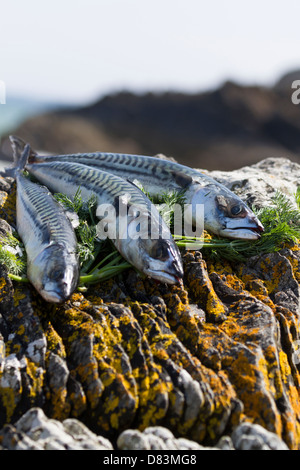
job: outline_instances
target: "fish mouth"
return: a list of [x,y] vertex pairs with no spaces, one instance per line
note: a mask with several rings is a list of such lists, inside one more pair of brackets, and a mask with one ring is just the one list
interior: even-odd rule
[[72,294],[72,290],[66,286],[62,286],[64,287],[62,289],[52,288],[51,287],[47,289],[44,288],[41,292],[42,297],[48,302],[60,304],[68,300]]
[[227,228],[220,231],[220,235],[222,235],[228,238],[238,239],[251,240],[257,240],[261,238],[261,235],[264,230],[261,226],[258,226],[254,227],[243,227]]
[[52,291],[43,291],[42,290],[41,295],[47,302],[56,303],[62,303],[67,300],[67,297],[61,294],[61,293],[54,290]]
[[261,236],[264,231],[264,227],[257,217],[253,215],[254,216],[249,216],[243,219],[227,220],[226,223],[225,228],[220,230],[220,234],[226,237],[235,239],[252,240],[258,240]]
[[152,269],[147,269],[147,273],[146,274],[153,279],[154,279],[161,282],[169,284],[178,284],[182,278],[183,276],[183,270],[178,268],[179,269],[175,268],[173,272],[168,271],[164,271],[161,269],[156,270]]

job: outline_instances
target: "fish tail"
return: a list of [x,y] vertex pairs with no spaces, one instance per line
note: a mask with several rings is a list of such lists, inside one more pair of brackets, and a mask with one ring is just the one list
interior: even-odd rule
[[18,172],[22,171],[25,167],[26,165],[31,152],[31,148],[29,144],[25,144],[22,149],[21,143],[11,139],[14,136],[10,136],[10,139],[12,143],[13,152],[14,166],[11,168],[5,168],[5,176],[10,176],[15,177]]
[[[19,137],[14,135],[10,135],[9,137],[11,144],[13,152],[13,157],[15,164],[20,160],[21,155],[23,152],[27,143],[22,139]],[[28,159],[30,162],[30,158],[31,158],[37,155],[37,154],[31,147],[30,150],[30,154]]]

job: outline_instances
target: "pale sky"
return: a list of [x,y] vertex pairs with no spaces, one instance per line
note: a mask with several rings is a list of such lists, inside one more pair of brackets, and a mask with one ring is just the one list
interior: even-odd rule
[[123,89],[134,91],[155,91],[176,90],[192,92],[215,88],[228,78],[240,83],[270,85],[282,74],[293,69],[300,69],[300,35],[300,0],[206,0],[52,0],[48,2],[37,0],[0,0],[0,79],[6,83],[7,104],[11,95],[16,95],[46,100],[60,100],[76,104],[91,101],[106,93]]

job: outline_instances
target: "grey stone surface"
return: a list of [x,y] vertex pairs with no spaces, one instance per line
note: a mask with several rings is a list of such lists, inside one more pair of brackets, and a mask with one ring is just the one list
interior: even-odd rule
[[120,450],[203,450],[214,449],[209,447],[205,447],[193,441],[183,438],[175,438],[171,431],[161,426],[147,427],[143,432],[136,430],[127,430],[121,433],[117,441],[117,448]]
[[256,424],[244,423],[236,428],[232,435],[232,441],[235,449],[240,450],[288,450],[288,448],[284,442],[276,435],[273,433],[268,431],[261,426]]
[[[1,450],[114,450],[112,443],[107,439],[92,432],[79,420],[70,418],[60,422],[54,419],[48,419],[41,408],[33,408],[27,412],[13,425],[5,425],[0,432]],[[214,447],[200,445],[196,442],[182,437],[176,438],[170,430],[161,426],[154,426],[146,428],[143,432],[135,429],[129,429],[122,432],[117,439],[115,450],[144,450],[148,451],[155,450],[185,450],[189,451],[212,450],[288,450],[287,446],[278,436],[259,425],[248,423],[241,423],[234,431],[231,436],[224,435]]]
[[270,202],[276,191],[282,192],[293,200],[293,196],[300,184],[300,165],[286,158],[272,158],[270,157],[250,166],[246,166],[236,170],[230,171],[210,171],[202,170],[233,191],[249,204],[261,207]]
[[10,450],[110,450],[113,448],[111,443],[106,439],[93,433],[82,423],[74,419],[68,419],[62,422],[52,419],[47,418],[41,408],[32,408],[21,417],[14,425],[7,425],[2,429],[1,434],[2,448]]

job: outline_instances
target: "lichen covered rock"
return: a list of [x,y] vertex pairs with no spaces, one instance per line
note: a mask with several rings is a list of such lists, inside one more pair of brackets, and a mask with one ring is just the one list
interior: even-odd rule
[[[30,284],[12,282],[4,266],[0,267],[0,400],[0,446],[14,430],[22,433],[21,448],[27,431],[16,426],[28,411],[40,408],[49,419],[63,423],[77,421],[97,435],[126,446],[126,432],[147,433],[147,429],[163,427],[178,439],[193,441],[195,446],[215,446],[229,435],[238,442],[235,446],[256,448],[265,438],[254,433],[254,425],[260,426],[290,449],[300,449],[300,356],[299,352],[300,336],[299,313],[300,245],[295,243],[275,253],[252,257],[245,263],[232,264],[224,260],[214,261],[197,252],[183,252],[184,278],[180,285],[170,287],[138,276],[133,269],[120,278],[93,285],[84,293],[76,292],[67,303],[57,306],[45,303]],[[4,187],[0,217],[14,225],[14,187]],[[244,435],[248,434],[248,441],[233,433],[247,425]],[[146,442],[162,439],[156,432],[156,438],[147,437]],[[61,446],[68,449],[67,440]]]

